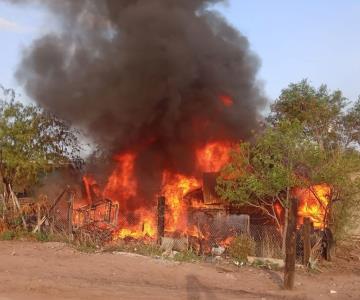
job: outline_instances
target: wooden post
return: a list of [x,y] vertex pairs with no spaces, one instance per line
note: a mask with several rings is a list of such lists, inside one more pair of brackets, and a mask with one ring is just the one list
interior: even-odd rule
[[73,191],[69,191],[69,197],[67,203],[68,201],[68,212],[67,216],[68,226],[68,232],[70,239],[72,239],[73,227],[73,209],[74,193]]
[[311,242],[310,238],[311,232],[311,222],[310,218],[306,217],[303,222],[303,230],[302,234],[303,246],[303,265],[307,267],[309,265],[311,249]]
[[40,233],[41,231],[41,218],[42,220],[41,215],[41,206],[39,202],[37,204],[37,226]]
[[295,271],[296,249],[296,227],[297,221],[298,205],[298,201],[296,198],[292,198],[289,204],[289,208],[288,223],[286,235],[285,263],[284,272],[284,289],[293,289],[294,285]]
[[14,204],[14,212],[17,209],[20,214],[22,221],[24,229],[25,230],[27,230],[27,224],[24,215],[21,210],[21,207],[16,195],[15,194],[12,189],[10,184],[8,184],[8,188],[10,192],[10,197],[11,197]]
[[7,207],[4,195],[2,194],[0,194],[0,198],[2,203],[2,218],[4,222],[5,220],[5,218]]
[[161,242],[161,238],[164,237],[165,227],[165,197],[163,196],[159,196],[161,197],[158,197],[157,218],[158,216],[157,229],[157,241],[160,245]]

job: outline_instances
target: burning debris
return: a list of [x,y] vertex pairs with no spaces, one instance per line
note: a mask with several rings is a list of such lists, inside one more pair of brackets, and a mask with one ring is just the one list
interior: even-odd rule
[[[157,222],[157,211],[145,201],[143,207],[131,207],[134,198],[139,197],[138,190],[139,183],[134,172],[135,154],[127,154],[116,157],[117,164],[102,190],[92,177],[86,175],[83,180],[84,186],[84,196],[78,202],[74,222],[80,226],[88,220],[89,216],[93,216],[93,221],[101,221],[109,225],[113,225],[114,231],[114,238],[154,239],[158,238]],[[202,230],[208,220],[204,214],[195,215],[201,209],[223,212],[223,206],[216,205],[208,206],[210,196],[206,191],[202,197],[202,178],[173,173],[164,169],[161,189],[157,193],[162,195],[166,203],[164,223],[164,234],[175,236],[189,236],[205,238],[209,233]],[[217,172],[226,163],[229,156],[230,147],[225,144],[213,142],[207,146],[197,151],[198,161],[197,165],[201,166],[206,170],[217,168]],[[211,182],[211,184],[204,184],[213,195],[216,181],[216,173],[204,173],[205,182]],[[200,195],[194,197],[200,189]],[[149,203],[156,203],[157,198]],[[207,180],[212,177],[212,181]],[[224,239],[229,237],[224,235]],[[113,215],[117,212],[118,216]]]

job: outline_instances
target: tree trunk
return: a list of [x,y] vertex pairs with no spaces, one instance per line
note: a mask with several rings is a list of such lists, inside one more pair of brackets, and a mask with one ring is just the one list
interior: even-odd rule
[[296,226],[297,220],[298,204],[298,200],[295,198],[289,201],[288,224],[286,234],[286,254],[285,258],[284,279],[284,288],[289,290],[293,289],[294,285],[295,271],[296,249]]
[[284,210],[284,224],[282,232],[282,253],[283,257],[285,257],[286,241],[286,236],[288,225],[289,209],[285,207]]

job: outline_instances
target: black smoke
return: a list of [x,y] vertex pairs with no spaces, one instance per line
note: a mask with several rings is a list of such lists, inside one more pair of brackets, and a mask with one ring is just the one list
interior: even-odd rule
[[[87,131],[102,147],[112,153],[130,150],[135,150],[140,153],[136,168],[143,178],[143,187],[146,192],[158,189],[161,170],[165,168],[184,173],[192,172],[194,168],[194,147],[207,141],[220,139],[243,140],[250,138],[252,130],[257,128],[259,113],[265,102],[256,79],[259,62],[258,58],[250,51],[248,39],[227,23],[223,17],[211,9],[211,5],[223,1],[215,0],[48,0],[11,0],[15,3],[37,2],[47,7],[59,26],[59,30],[40,37],[25,52],[17,73],[18,80],[23,84],[28,95],[39,104]],[[226,94],[234,99],[234,106],[225,106],[218,97]]]

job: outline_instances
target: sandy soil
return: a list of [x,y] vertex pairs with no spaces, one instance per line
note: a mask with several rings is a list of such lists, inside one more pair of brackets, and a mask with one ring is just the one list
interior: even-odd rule
[[[220,299],[345,299],[360,299],[360,262],[352,263],[350,268],[348,263],[329,265],[322,274],[310,274],[300,271],[297,275],[295,292],[289,292],[281,290],[281,273],[247,267],[243,268],[227,265],[178,263],[165,260],[146,257],[130,254],[115,254],[107,253],[91,254],[81,253],[64,244],[58,243],[38,243],[22,242],[0,242],[0,300],[7,300],[28,299],[32,300],[53,299],[111,299]],[[330,293],[331,289],[337,293]]]

